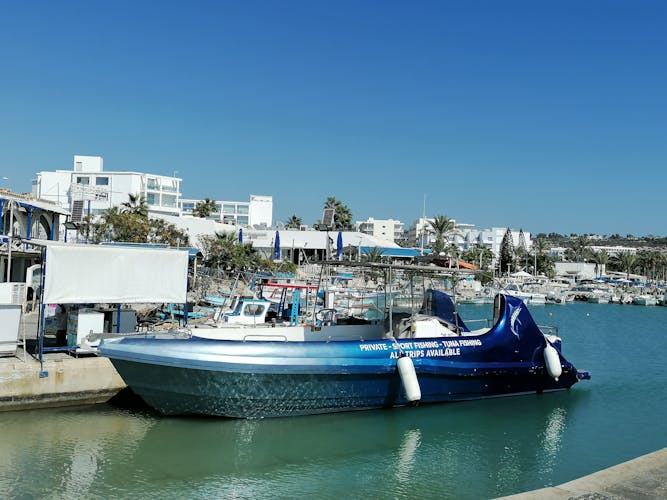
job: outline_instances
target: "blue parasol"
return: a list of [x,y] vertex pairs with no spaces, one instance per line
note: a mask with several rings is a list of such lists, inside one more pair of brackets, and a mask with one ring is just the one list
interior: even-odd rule
[[339,231],[338,234],[337,241],[336,254],[336,258],[341,261],[343,250],[343,240],[342,231]]
[[243,243],[243,232],[241,227],[239,230],[238,238],[238,242],[240,243]]
[[274,243],[274,260],[280,260],[281,255],[280,246],[280,240],[279,231],[276,231]]

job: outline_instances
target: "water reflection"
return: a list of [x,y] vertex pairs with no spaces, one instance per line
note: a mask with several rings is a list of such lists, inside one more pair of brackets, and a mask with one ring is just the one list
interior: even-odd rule
[[129,460],[149,428],[156,423],[152,419],[137,417],[115,409],[94,407],[2,413],[0,417],[0,427],[2,431],[2,445],[0,449],[0,489],[10,498],[51,496],[57,491],[61,495],[70,498],[80,498],[92,493],[109,460]]
[[401,444],[398,451],[397,465],[395,471],[395,479],[401,483],[406,483],[411,476],[414,469],[415,459],[415,455],[421,443],[421,431],[418,429],[410,429],[403,436]]
[[473,498],[510,493],[536,486],[536,481],[551,481],[560,456],[562,442],[577,403],[574,393],[567,393],[389,410],[298,418],[255,420],[232,420],[205,418],[165,418],[138,412],[130,412],[107,406],[0,414],[0,424],[6,434],[0,454],[0,488],[11,496],[49,496],[73,498],[144,496],[166,498],[252,497],[317,495],[322,498],[366,495],[383,498],[409,498],[418,490],[422,496],[445,498]]

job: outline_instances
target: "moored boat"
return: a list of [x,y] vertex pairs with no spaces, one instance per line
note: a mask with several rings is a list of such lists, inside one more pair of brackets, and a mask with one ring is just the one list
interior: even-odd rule
[[126,383],[150,405],[163,414],[197,414],[244,418],[301,415],[401,406],[413,403],[433,403],[568,389],[580,379],[590,378],[586,372],[580,372],[561,355],[561,338],[544,332],[536,325],[525,304],[517,297],[500,294],[495,298],[493,327],[471,331],[459,316],[450,297],[432,289],[427,295],[421,315],[405,315],[388,328],[371,321],[360,324],[337,324],[333,321],[321,321],[314,325],[270,326],[231,326],[192,331],[190,338],[165,338],[151,335],[104,340],[99,352],[110,359]]

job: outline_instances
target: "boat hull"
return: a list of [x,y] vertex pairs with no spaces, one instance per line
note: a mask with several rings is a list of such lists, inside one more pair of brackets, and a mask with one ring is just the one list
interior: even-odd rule
[[[458,315],[450,297],[433,290],[422,308],[428,314],[426,320],[417,318],[407,330],[399,329],[399,338],[372,337],[378,326],[370,323],[359,327],[356,340],[351,340],[347,325],[330,326],[330,330],[313,328],[312,335],[303,335],[303,340],[292,340],[286,334],[282,341],[266,339],[266,335],[248,335],[248,329],[238,328],[238,340],[201,337],[197,335],[187,338],[128,337],[106,340],[100,346],[100,353],[110,359],[126,383],[150,405],[162,413],[172,415],[195,414],[251,418],[315,414],[408,405],[405,386],[414,394],[421,394],[420,403],[436,403],[567,389],[583,376],[561,354],[561,340],[557,337],[543,334],[520,299],[499,294],[494,305],[495,325],[487,330],[472,332]],[[422,329],[423,322],[436,319],[438,330]],[[398,369],[399,360],[406,357],[412,363],[401,361],[402,371]],[[549,358],[550,376],[544,358]]]
[[[137,352],[144,351],[136,360],[112,357],[112,362],[126,383],[150,405],[165,415],[197,414],[247,418],[306,415],[408,405],[397,367],[397,345],[388,341],[370,342],[366,351],[359,350],[358,343],[312,343],[297,357],[285,356],[287,343],[265,342],[250,342],[241,347],[238,342],[181,339],[165,342],[171,344],[169,350],[180,355],[170,359],[163,346],[160,354],[151,355],[149,347],[138,347]],[[452,361],[450,356],[437,356],[438,353],[450,354],[455,351],[438,344],[443,341],[427,341],[428,348],[415,348],[415,342],[398,342],[404,352],[412,358],[422,394],[421,403],[436,403],[557,390],[570,388],[577,380],[576,369],[563,359],[563,373],[557,382],[547,374],[544,364],[536,361],[517,361],[513,363],[483,363],[465,359],[474,356],[473,351],[463,354],[463,359]],[[193,355],[189,361],[183,358],[183,352],[192,352],[192,343],[201,346],[201,355]]]

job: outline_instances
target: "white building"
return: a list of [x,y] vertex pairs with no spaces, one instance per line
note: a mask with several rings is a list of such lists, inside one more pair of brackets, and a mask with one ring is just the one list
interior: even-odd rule
[[[461,244],[457,239],[457,243],[462,250],[467,250],[473,248],[478,245],[482,245],[491,250],[495,257],[499,257],[501,247],[507,228],[500,228],[497,227],[483,230],[470,229],[462,233],[459,238],[463,240]],[[521,235],[522,231],[511,230],[513,246],[515,250],[522,246]],[[530,232],[523,232],[523,241],[524,249],[530,253],[533,245]]]
[[[494,263],[499,256],[503,239],[507,230],[505,226],[479,230],[474,228],[473,224],[455,223],[455,229],[449,236],[449,243],[456,244],[461,251],[468,250],[480,245],[489,249],[494,254]],[[429,248],[435,241],[435,233],[430,223],[434,218],[420,218],[408,229],[408,242],[416,247]],[[530,232],[511,230],[514,249],[518,249],[522,244],[521,234],[523,233],[523,242],[526,251],[530,252],[533,245]]]
[[633,247],[613,246],[602,246],[592,245],[588,247],[593,251],[598,252],[603,250],[607,252],[610,257],[617,257],[621,255],[626,253],[634,255],[637,253],[637,248]]
[[127,202],[129,195],[143,195],[147,203],[149,214],[179,215],[180,189],[181,179],[174,176],[167,176],[135,172],[107,172],[103,170],[103,158],[98,156],[85,156],[75,155],[73,170],[42,171],[38,173],[32,184],[32,195],[38,198],[54,202],[71,212],[73,222],[80,222],[86,214],[98,215],[110,208]]
[[[250,202],[219,201],[215,201],[217,210],[207,218],[216,220],[225,224],[247,227],[271,227],[272,223],[273,201],[272,196],[250,195]],[[181,214],[185,216],[191,215],[196,206],[205,200],[186,199],[182,199],[180,203]]]
[[[407,231],[407,239],[409,244],[416,247],[429,248],[435,241],[436,235],[431,224],[435,218],[418,218]],[[475,226],[471,224],[459,223],[452,219],[455,225],[455,229],[449,236],[450,242],[456,244],[462,248],[464,241],[463,235]]]
[[397,220],[390,219],[380,220],[372,218],[369,218],[365,221],[359,221],[355,223],[356,230],[365,234],[394,242],[403,239],[404,227],[403,223]]

